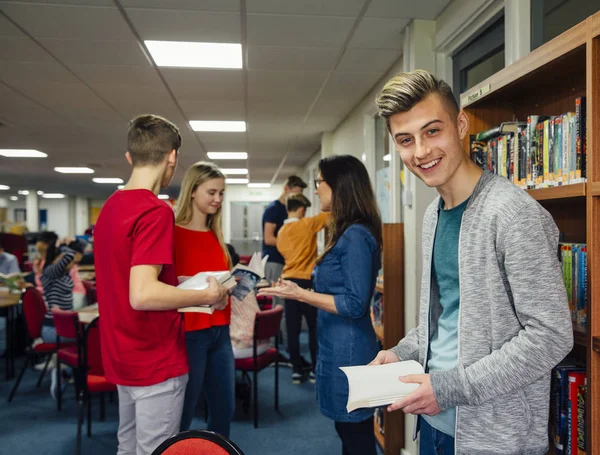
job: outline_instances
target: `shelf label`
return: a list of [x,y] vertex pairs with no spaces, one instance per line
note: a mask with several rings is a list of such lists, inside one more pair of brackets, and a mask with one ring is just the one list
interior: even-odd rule
[[460,103],[464,106],[475,101],[484,95],[490,92],[491,90],[491,86],[492,85],[488,84],[479,88],[479,90],[475,91],[475,92],[463,97]]

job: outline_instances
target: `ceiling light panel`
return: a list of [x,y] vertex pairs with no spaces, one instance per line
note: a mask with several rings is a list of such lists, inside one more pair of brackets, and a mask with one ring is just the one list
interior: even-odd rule
[[0,156],[11,158],[43,158],[47,157],[47,154],[37,150],[33,149],[0,149]]
[[248,183],[248,188],[270,188],[272,184],[268,183]]
[[68,174],[89,174],[94,173],[94,170],[90,168],[86,167],[55,167],[54,169],[56,172]]
[[50,199],[62,199],[66,197],[64,194],[58,193],[45,193],[41,195],[43,197],[41,198]]
[[249,180],[250,179],[244,178],[227,178],[225,181],[226,184],[248,184]]
[[248,154],[245,152],[208,152],[208,158],[212,160],[244,160],[248,158]]
[[242,168],[228,168],[230,169],[224,168],[219,169],[225,174],[228,175],[247,175],[248,173],[248,169]]
[[197,132],[246,132],[246,121],[211,121],[197,120],[193,120],[189,122],[192,129]]
[[116,184],[121,184],[123,183],[123,179],[119,178],[92,178],[93,182],[97,183]]
[[10,190],[10,186],[4,185],[0,185],[0,190]]
[[146,40],[144,42],[157,66],[162,67],[205,68],[240,69],[243,67],[242,58],[242,49],[241,44],[231,43],[212,43],[194,42],[162,41]]

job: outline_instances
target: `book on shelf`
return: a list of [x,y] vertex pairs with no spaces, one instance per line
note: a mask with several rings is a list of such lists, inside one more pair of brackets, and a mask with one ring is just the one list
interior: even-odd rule
[[[577,455],[578,453],[579,427],[578,420],[578,388],[584,385],[586,378],[586,372],[577,371],[573,371],[568,373],[568,409],[567,424],[566,455]],[[585,438],[585,429],[582,437]]]
[[581,332],[585,333],[587,325],[588,296],[587,281],[587,248],[586,244],[580,243],[560,243],[560,259],[567,296],[573,324],[575,330]]
[[[570,393],[570,377],[581,377],[585,378],[586,370],[575,362],[565,360],[552,370],[551,393],[551,400],[550,404],[551,412],[551,434],[556,455],[565,455],[572,452],[573,447],[571,437],[575,435],[571,427],[573,424],[578,425],[577,416],[577,403],[574,408],[570,401],[572,397]],[[585,431],[580,437],[585,438]],[[577,435],[575,441],[576,442],[580,435]],[[576,382],[580,384],[579,378]],[[575,408],[575,414],[572,413]]]
[[585,97],[575,98],[575,111],[552,116],[544,115],[529,115],[526,122],[505,122],[497,126],[470,136],[470,154],[473,161],[481,167],[506,178],[524,189],[532,189],[545,188],[586,182],[586,156],[587,152],[586,129],[586,104]]
[[385,413],[383,408],[376,408],[374,412],[375,430],[377,432],[381,435],[385,435],[385,430],[384,432],[385,424],[385,420],[384,422],[385,417]]
[[[230,271],[201,272],[187,279],[178,285],[178,288],[192,290],[205,290],[208,286],[207,278],[212,275],[222,285],[231,290],[231,294],[241,301],[264,279],[265,273],[265,265],[268,259],[268,255],[261,259],[261,253],[254,253],[248,265],[238,264]],[[214,311],[211,305],[202,305],[178,309],[181,312],[199,312],[211,314]]]
[[347,406],[348,413],[360,408],[373,408],[388,405],[412,392],[418,388],[419,384],[401,382],[397,377],[415,374],[423,374],[424,370],[421,364],[413,360],[390,363],[384,365],[339,367],[347,376],[349,387]]
[[577,386],[577,451],[577,455],[586,455],[586,433],[585,429],[586,415],[586,407],[587,385],[587,378],[585,378],[583,384]]

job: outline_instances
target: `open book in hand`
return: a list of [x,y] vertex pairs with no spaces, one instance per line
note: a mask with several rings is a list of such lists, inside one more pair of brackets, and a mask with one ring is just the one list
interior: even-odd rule
[[[219,271],[215,272],[201,272],[182,282],[177,287],[181,289],[194,290],[203,290],[208,288],[207,278],[212,275],[219,283],[229,289],[230,289],[236,286],[236,281],[229,271]],[[212,314],[214,310],[211,305],[200,305],[191,307],[181,308],[177,311],[181,312],[198,312]]]
[[23,279],[29,273],[25,272],[24,273],[20,272],[15,272],[8,274],[0,273],[0,286],[6,286],[10,290],[18,290]]
[[261,252],[255,252],[252,256],[248,265],[239,264],[235,266],[231,273],[235,277],[237,284],[232,290],[232,295],[241,301],[248,295],[248,293],[254,290],[259,282],[265,278],[265,266],[268,259],[268,255],[261,259]]
[[347,406],[347,411],[351,412],[356,409],[384,406],[392,403],[398,399],[407,395],[417,389],[419,384],[401,382],[397,377],[415,374],[423,374],[424,370],[421,364],[413,360],[409,360],[381,365],[367,366],[339,367],[347,375],[349,386],[349,392]]

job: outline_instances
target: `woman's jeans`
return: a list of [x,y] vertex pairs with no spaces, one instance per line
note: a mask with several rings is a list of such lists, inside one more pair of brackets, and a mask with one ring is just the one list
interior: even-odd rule
[[230,424],[235,408],[235,370],[233,353],[228,324],[195,331],[186,332],[186,339],[189,367],[189,378],[186,389],[180,430],[182,431],[190,429],[198,401],[203,389],[208,406],[208,429],[229,438]]

